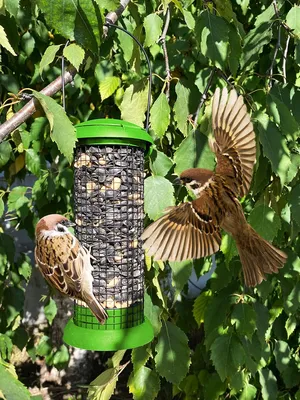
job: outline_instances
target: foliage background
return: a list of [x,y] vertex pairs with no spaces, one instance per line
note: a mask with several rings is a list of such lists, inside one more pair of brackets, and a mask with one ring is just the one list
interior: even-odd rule
[[[214,399],[233,398],[242,400],[261,399],[300,399],[299,310],[300,298],[299,261],[300,199],[299,169],[300,77],[300,8],[297,1],[243,0],[204,1],[196,0],[153,0],[145,2],[138,0],[130,3],[118,22],[136,36],[144,45],[151,59],[154,76],[151,115],[151,134],[155,140],[155,148],[148,163],[145,184],[145,209],[148,222],[161,214],[164,208],[188,197],[186,192],[175,193],[172,185],[173,175],[193,165],[213,169],[214,159],[207,146],[207,136],[211,131],[209,99],[217,86],[233,85],[244,95],[253,119],[257,136],[257,161],[250,193],[242,201],[247,220],[261,235],[289,253],[288,261],[277,276],[271,276],[255,289],[245,289],[235,245],[229,236],[224,235],[221,250],[216,256],[217,267],[206,287],[195,300],[187,296],[187,283],[193,266],[198,276],[209,271],[211,259],[191,262],[162,264],[146,260],[146,315],[152,320],[156,339],[150,344],[127,353],[119,352],[109,358],[106,371],[97,378],[98,388],[89,387],[88,399],[110,399],[115,387],[121,398],[150,399]],[[7,222],[16,230],[25,230],[34,242],[34,225],[40,217],[51,212],[72,215],[72,189],[73,173],[70,163],[75,140],[73,124],[93,118],[121,118],[143,125],[147,99],[147,67],[135,43],[122,32],[110,30],[106,39],[102,37],[103,16],[120,5],[116,0],[84,0],[59,2],[54,0],[1,0],[0,5],[1,82],[2,122],[9,118],[25,104],[17,94],[24,88],[40,90],[61,74],[61,55],[79,71],[72,84],[66,87],[66,118],[61,106],[61,93],[50,100],[34,92],[46,114],[40,109],[0,144],[0,167],[4,178],[0,192],[0,298],[1,303],[0,344],[0,395],[7,399],[30,399],[30,393],[18,379],[14,366],[15,353],[24,351],[32,364],[43,358],[48,366],[67,369],[69,351],[65,345],[53,346],[50,336],[51,324],[56,313],[56,303],[47,296],[44,309],[49,323],[36,333],[22,322],[25,293],[33,265],[28,255],[15,252],[14,233],[7,232]],[[58,398],[86,398],[73,382],[74,392]],[[31,188],[22,184],[29,174],[36,178]],[[124,377],[128,390],[116,382]],[[106,367],[93,371],[95,377]]]

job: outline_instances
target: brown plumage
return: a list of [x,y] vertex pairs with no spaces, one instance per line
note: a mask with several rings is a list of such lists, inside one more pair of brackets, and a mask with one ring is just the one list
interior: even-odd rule
[[91,258],[90,252],[83,246],[80,243],[75,236],[70,233],[67,227],[74,225],[66,218],[58,214],[51,214],[41,219],[36,226],[36,236],[35,259],[42,274],[49,284],[64,294],[75,299],[84,301],[102,325],[107,319],[107,314],[102,305],[95,298],[92,285],[93,281],[92,273]]
[[141,238],[145,240],[144,248],[148,250],[148,255],[154,256],[154,260],[182,261],[188,259],[195,259],[213,254],[219,249],[221,241],[221,228],[231,234],[236,242],[241,260],[246,286],[255,286],[265,279],[265,273],[276,273],[285,263],[287,256],[258,235],[247,222],[238,198],[247,194],[251,183],[256,155],[255,133],[242,96],[238,96],[235,90],[231,90],[229,95],[225,87],[221,92],[219,88],[215,92],[212,104],[212,122],[214,137],[210,142],[211,149],[216,154],[217,164],[215,172],[209,170],[194,168],[184,171],[180,176],[181,182],[194,191],[198,199],[168,209],[165,214],[146,229]]

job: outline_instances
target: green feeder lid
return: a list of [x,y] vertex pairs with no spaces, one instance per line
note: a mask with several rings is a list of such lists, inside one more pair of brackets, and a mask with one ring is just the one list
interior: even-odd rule
[[99,144],[122,145],[141,147],[148,153],[153,141],[150,135],[141,127],[126,121],[114,119],[96,119],[94,120],[90,120],[76,125],[77,137],[80,143],[95,145]]

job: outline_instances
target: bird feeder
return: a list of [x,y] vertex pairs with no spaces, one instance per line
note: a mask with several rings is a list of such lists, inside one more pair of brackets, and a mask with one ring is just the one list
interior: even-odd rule
[[93,286],[94,295],[106,310],[108,317],[104,325],[100,324],[88,307],[83,302],[75,301],[73,318],[67,324],[64,331],[64,341],[68,344],[82,349],[108,351],[133,348],[144,345],[153,339],[153,330],[151,324],[144,315],[144,253],[142,249],[141,235],[143,230],[144,168],[144,157],[148,152],[153,140],[145,130],[129,122],[111,119],[97,119],[76,125],[78,144],[75,152],[74,173],[74,209],[76,226],[75,233],[80,242],[92,252]]

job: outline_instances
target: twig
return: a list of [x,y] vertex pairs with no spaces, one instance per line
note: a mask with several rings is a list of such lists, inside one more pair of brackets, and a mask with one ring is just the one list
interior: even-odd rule
[[170,8],[168,5],[167,9],[165,23],[161,37],[158,39],[158,43],[161,42],[162,47],[164,55],[165,62],[166,76],[166,93],[165,93],[168,100],[169,100],[170,94],[170,81],[172,77],[171,76],[170,68],[168,54],[166,44],[166,35],[169,27],[170,21]]
[[[5,122],[0,126],[0,143],[14,130],[20,125],[28,119],[36,110],[36,105],[39,103],[34,99],[32,99],[20,110],[16,113],[15,113],[13,117]],[[56,93],[61,90],[62,86],[62,79],[60,75],[58,78],[57,78],[42,90],[41,93],[48,96],[52,96]],[[72,67],[64,73],[64,83],[67,84],[73,81],[75,75],[77,71],[74,67]]]
[[285,84],[287,83],[286,76],[286,65],[288,50],[290,38],[290,35],[287,36],[286,44],[283,56],[282,70],[283,72],[283,80]]
[[[120,0],[120,5],[117,9],[117,10],[109,12],[106,16],[105,18],[106,22],[110,23],[115,24],[118,19],[122,14],[123,13],[130,2],[130,0]],[[103,28],[103,36],[106,37],[108,33],[108,28],[110,28],[106,25],[104,25]]]
[[271,89],[272,85],[273,75],[273,70],[277,55],[278,51],[281,46],[281,28],[282,24],[280,20],[279,9],[278,11],[277,1],[275,0],[272,1],[275,13],[278,19],[278,36],[276,46],[274,52],[273,58],[270,66],[266,73],[269,75],[269,86]]
[[196,112],[195,115],[193,123],[194,131],[195,131],[198,125],[198,119],[200,111],[204,103],[207,98],[207,94],[212,82],[213,77],[216,71],[216,68],[214,67],[211,72],[209,77],[208,82],[202,95]]

